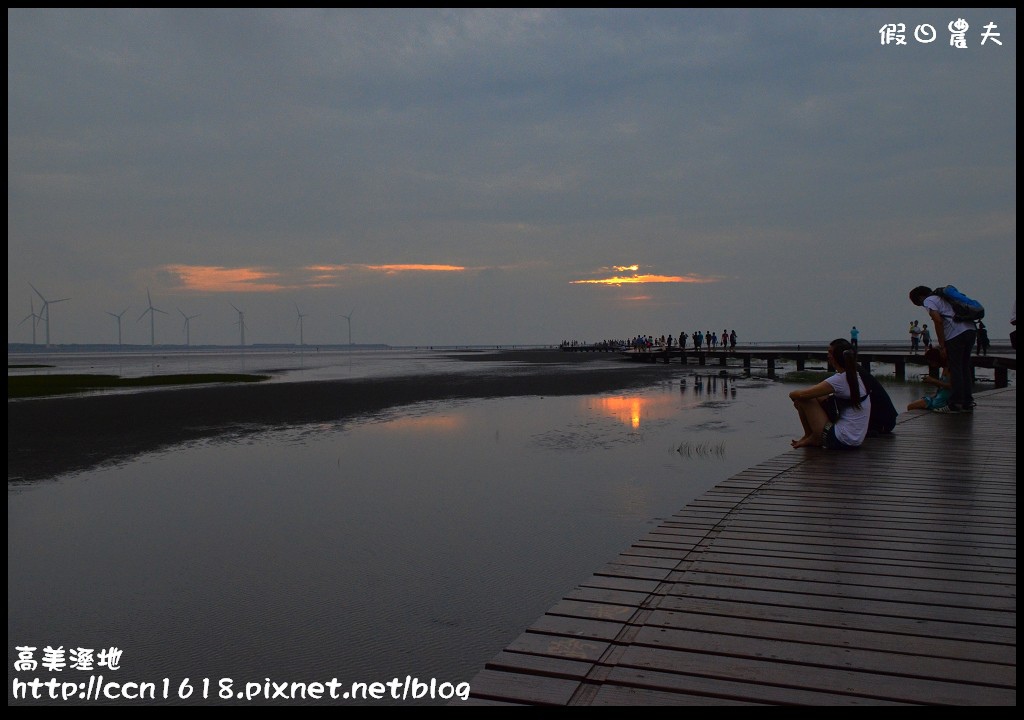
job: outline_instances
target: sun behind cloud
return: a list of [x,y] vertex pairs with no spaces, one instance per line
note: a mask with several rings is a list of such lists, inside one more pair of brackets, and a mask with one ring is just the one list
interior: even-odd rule
[[[617,286],[637,284],[672,283],[695,283],[700,284],[717,282],[719,278],[701,276],[694,274],[681,275],[639,274],[639,266],[634,264],[627,266],[614,266],[604,271],[615,273],[608,277],[599,277],[595,278],[571,280],[569,284],[584,284]],[[623,272],[632,272],[632,275],[624,275]]]

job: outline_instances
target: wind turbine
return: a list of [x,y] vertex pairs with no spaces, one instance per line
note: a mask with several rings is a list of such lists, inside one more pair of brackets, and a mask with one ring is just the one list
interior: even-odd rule
[[304,324],[303,320],[306,315],[301,313],[296,303],[297,323],[299,327],[300,331],[300,346],[304,345],[303,334]]
[[354,308],[348,315],[343,315],[348,323],[348,342],[351,347],[352,344],[351,321],[351,316],[354,312]]
[[49,305],[69,300],[71,298],[65,298],[49,301],[33,286],[29,283],[32,288],[43,301],[43,304],[40,311],[40,316],[45,322],[46,347],[50,347],[50,314]]
[[166,312],[153,306],[149,289],[147,287],[147,293],[148,307],[139,317],[137,321],[140,321],[148,313],[150,314],[151,324],[151,345],[155,347],[155,313],[159,312],[164,314],[168,314]]
[[30,314],[21,320],[18,324],[19,326],[31,318],[33,321],[32,325],[33,337],[32,343],[33,345],[37,344],[36,334],[36,330],[38,323],[41,319],[41,316],[35,313],[34,306],[34,302],[30,296]]
[[246,326],[244,320],[244,312],[232,304],[231,304],[238,314],[238,319],[237,323],[240,328],[240,345],[244,347],[245,345],[245,332]]
[[118,342],[119,348],[122,344],[122,326],[121,319],[123,315],[127,312],[128,308],[127,307],[120,314],[116,314],[108,311],[105,313],[117,319],[118,327]]
[[186,336],[186,346],[190,346],[190,320],[200,316],[198,314],[190,316],[185,315],[179,308],[179,312],[184,319],[184,329]]

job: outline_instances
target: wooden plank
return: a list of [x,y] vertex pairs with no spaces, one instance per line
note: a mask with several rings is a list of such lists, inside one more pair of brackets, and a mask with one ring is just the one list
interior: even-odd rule
[[770,655],[760,658],[712,654],[674,649],[633,645],[627,648],[619,659],[617,666],[660,671],[666,673],[728,679],[830,693],[854,695],[880,701],[935,705],[1015,705],[1015,690],[970,684],[957,681],[929,679],[896,674],[866,672],[847,668],[816,667],[808,664],[781,662]]
[[[1005,644],[1005,632],[986,635],[979,626],[960,622],[894,617],[832,609],[825,609],[802,606],[783,606],[682,596],[669,596],[664,598],[648,621],[651,625],[658,624],[659,613],[676,612],[727,617],[731,621],[739,618],[788,623],[795,622],[827,629],[844,629],[886,634],[892,636],[915,636],[941,641],[934,653],[945,652],[952,656],[961,655],[983,662],[1011,663],[1015,661],[1015,644]],[[957,641],[947,647],[941,646],[949,641]]]
[[784,571],[772,572],[772,568],[763,568],[759,574],[746,574],[742,566],[731,567],[719,564],[709,564],[713,567],[703,567],[700,572],[688,571],[681,586],[665,591],[684,595],[687,591],[686,584],[721,584],[741,587],[770,589],[784,587],[794,592],[872,599],[879,599],[924,605],[944,605],[964,609],[1015,612],[1015,598],[971,594],[967,592],[955,592],[937,582],[928,583],[927,587],[904,585],[893,579],[883,582],[870,582],[864,577],[845,577],[837,573],[803,573]]
[[675,595],[720,599],[750,599],[754,602],[759,598],[782,605],[824,607],[846,612],[861,612],[886,616],[925,619],[954,622],[961,621],[1003,630],[999,636],[1004,638],[1015,633],[1015,611],[972,608],[969,613],[957,605],[930,603],[926,604],[909,602],[904,598],[898,598],[888,593],[857,592],[856,588],[827,587],[808,583],[794,583],[769,579],[753,579],[740,576],[710,576],[705,583],[682,584],[668,588],[665,592],[666,598]]
[[806,689],[685,674],[667,673],[640,668],[617,666],[611,670],[604,683],[629,686],[660,689],[663,694],[685,693],[691,696],[697,695],[731,699],[747,700],[756,703],[816,706],[855,705],[906,705],[902,703]]
[[487,663],[486,668],[493,670],[519,672],[580,681],[587,677],[593,668],[593,663],[561,658],[503,651]]
[[710,614],[657,610],[650,613],[645,622],[646,627],[674,630],[694,630],[704,633],[713,633],[771,640],[799,642],[840,647],[943,658],[966,662],[1015,665],[1015,646],[978,643],[961,637],[953,639],[930,637],[919,634],[899,634],[878,630],[876,625],[869,629],[855,628],[851,622],[836,622],[830,625],[808,623],[806,613],[798,610],[754,618],[735,615]]
[[471,684],[471,698],[476,699],[493,699],[505,702],[515,702],[531,705],[549,705],[564,706],[569,702],[579,683],[573,680],[529,674],[511,673],[502,671],[485,669],[476,675]]

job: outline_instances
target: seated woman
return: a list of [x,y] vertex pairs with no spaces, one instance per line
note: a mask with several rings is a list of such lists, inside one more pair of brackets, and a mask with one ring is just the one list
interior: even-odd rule
[[923,378],[923,382],[936,386],[936,390],[933,395],[923,397],[910,403],[906,409],[911,410],[928,410],[947,413],[951,411],[948,406],[948,400],[950,396],[952,387],[948,367],[942,366],[941,352],[936,348],[928,348],[924,355],[926,361],[932,370],[942,369],[938,378],[931,373]]
[[[868,433],[870,417],[870,398],[866,386],[857,371],[856,354],[850,342],[844,339],[836,339],[829,344],[828,361],[837,372],[811,388],[792,391],[790,395],[798,412],[804,436],[791,442],[793,448],[819,446],[828,449],[855,449],[863,443]],[[833,421],[824,407],[826,401],[832,402],[833,394],[837,401],[838,415]]]

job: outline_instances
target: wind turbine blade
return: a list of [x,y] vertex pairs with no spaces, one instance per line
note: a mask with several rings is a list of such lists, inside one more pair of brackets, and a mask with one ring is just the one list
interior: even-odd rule
[[151,309],[148,308],[142,312],[137,320],[137,322],[141,320],[146,314],[150,312]]
[[43,300],[44,304],[47,302],[44,296],[39,292],[37,288],[30,283],[29,284],[39,297]]

